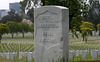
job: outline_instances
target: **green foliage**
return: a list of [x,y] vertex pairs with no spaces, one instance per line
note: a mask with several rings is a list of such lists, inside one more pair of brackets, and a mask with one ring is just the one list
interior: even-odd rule
[[2,35],[7,33],[7,35],[10,31],[10,29],[4,24],[0,23],[0,34]]
[[89,12],[88,21],[93,23],[94,25],[94,31],[98,30],[97,29],[97,24],[100,23],[100,10],[99,12],[100,8],[100,4],[99,1],[91,0],[89,0],[89,7],[90,5]]
[[12,39],[14,34],[14,33],[18,33],[19,27],[18,23],[11,21],[9,21],[5,24],[10,28],[10,32],[12,36]]
[[22,16],[17,14],[16,12],[15,14],[15,10],[12,9],[12,10],[8,12],[8,16],[7,14],[6,16],[2,17],[1,23],[7,23],[9,21],[17,22],[21,22],[22,20]]
[[82,25],[80,26],[81,30],[81,33],[82,37],[86,39],[87,41],[87,37],[85,36],[90,36],[88,35],[92,36],[93,26],[93,24],[89,22],[82,22]]
[[97,25],[98,31],[100,31],[100,24]]
[[[43,4],[43,6],[48,5],[54,5],[63,6],[69,8],[69,21],[70,19],[69,23],[69,27],[72,33],[76,35],[78,37],[76,33],[77,30],[80,30],[81,20],[87,18],[88,12],[88,5],[86,4],[87,3],[82,0],[41,0]],[[27,4],[28,1],[31,1],[29,0],[22,0],[24,1],[20,2],[22,11],[25,13],[25,8]],[[34,12],[33,7],[32,9],[29,9],[28,14],[28,16],[32,19],[33,19],[33,20],[30,21],[34,22],[34,20],[33,14],[34,16]],[[32,3],[28,4],[28,9],[29,7],[30,8],[31,4]],[[32,0],[33,1],[35,0]],[[34,3],[34,5],[35,5],[35,4]],[[75,31],[74,32],[74,30],[75,30]]]
[[24,22],[20,22],[22,23],[19,23],[20,28],[19,26],[19,32],[22,33],[24,39],[24,34],[30,31],[30,28],[28,24]]
[[33,24],[31,25],[30,26],[30,32],[34,33],[34,24]]
[[10,33],[18,33],[18,29],[19,29],[18,23],[11,21],[7,22],[6,24],[10,29]]
[[8,27],[4,24],[0,23],[0,42],[1,44],[2,35],[7,33],[7,35],[10,31]]

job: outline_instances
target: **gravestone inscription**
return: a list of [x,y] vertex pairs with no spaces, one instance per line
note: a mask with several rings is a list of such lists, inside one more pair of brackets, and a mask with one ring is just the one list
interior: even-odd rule
[[68,59],[65,60],[68,60],[69,48],[68,50],[69,46],[68,34],[69,24],[69,18],[68,16],[69,12],[68,8],[67,8],[60,6],[45,6],[35,9],[34,16],[34,31],[35,47],[35,62],[52,62],[52,60],[56,61],[61,58],[63,57]]

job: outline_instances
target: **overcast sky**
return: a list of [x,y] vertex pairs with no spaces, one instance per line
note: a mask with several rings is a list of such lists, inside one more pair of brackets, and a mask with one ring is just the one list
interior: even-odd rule
[[9,9],[9,3],[17,2],[24,1],[22,0],[0,0],[0,9]]

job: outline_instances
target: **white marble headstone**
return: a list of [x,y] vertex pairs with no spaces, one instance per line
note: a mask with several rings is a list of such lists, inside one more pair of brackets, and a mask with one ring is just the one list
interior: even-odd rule
[[80,51],[78,50],[76,50],[76,56],[79,56],[80,55]]
[[27,52],[23,52],[23,56],[26,57],[27,57]]
[[32,52],[28,52],[28,61],[32,61]]
[[92,59],[93,60],[97,60],[98,58],[98,50],[93,50],[91,51]]
[[6,53],[6,59],[10,59],[9,54],[10,53]]
[[86,59],[87,53],[88,55],[88,50],[84,50],[82,54],[82,58],[85,59]]
[[98,49],[98,55],[100,55],[100,49]]
[[68,8],[60,6],[45,6],[35,9],[34,14],[34,31],[35,47],[35,62],[46,62],[50,61],[51,62],[52,60],[56,61],[60,58],[64,57],[67,61],[68,60],[69,48],[68,32],[69,26],[69,12]]
[[16,56],[16,54],[15,53],[11,53],[11,61],[14,61]]
[[69,60],[73,60],[74,52],[75,51],[69,51]]
[[22,59],[22,56],[23,52],[19,52],[19,59]]

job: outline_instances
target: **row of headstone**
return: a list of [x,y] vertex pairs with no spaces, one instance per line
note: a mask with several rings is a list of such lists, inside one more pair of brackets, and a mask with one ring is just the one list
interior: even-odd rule
[[100,50],[100,47],[96,47],[96,48],[92,46],[93,47],[90,47],[86,46],[88,47],[84,46],[86,47],[82,46],[84,47],[77,46],[77,43],[75,46],[71,45],[69,47],[70,50],[77,50],[75,49],[80,50]]
[[1,46],[1,48],[4,54],[5,50],[3,48],[2,44],[0,44]]
[[30,52],[30,49],[31,51],[34,47],[33,44],[27,44],[23,46],[23,44],[14,43],[16,44],[12,43],[2,43],[1,45],[0,43],[1,51],[0,52],[4,52],[2,53],[9,52],[19,52],[17,51],[22,52],[26,52],[24,51]]
[[[19,52],[19,59],[22,59],[24,57],[22,56],[27,57],[28,61],[32,61],[32,60],[34,57],[34,52]],[[9,53],[0,53],[0,56],[4,57],[2,58],[10,59],[11,57],[11,61],[15,61],[15,59],[17,55],[17,53],[15,52],[11,53],[7,52]]]
[[[89,53],[89,50],[77,50],[75,51],[74,49],[73,51],[69,51],[69,60],[73,60],[74,59],[74,55],[76,55],[77,58],[79,55],[82,55],[82,59],[86,59],[86,57]],[[92,61],[93,60],[97,60],[98,58],[98,50],[91,50]]]

